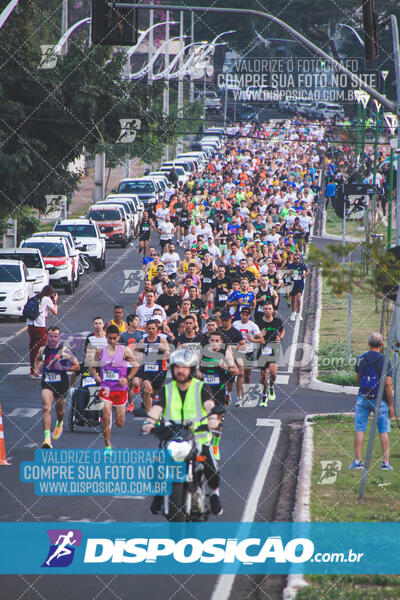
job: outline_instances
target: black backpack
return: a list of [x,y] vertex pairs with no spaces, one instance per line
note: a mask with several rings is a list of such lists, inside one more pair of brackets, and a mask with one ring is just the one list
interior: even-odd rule
[[40,313],[39,307],[40,303],[40,300],[38,296],[34,296],[29,298],[26,303],[23,309],[22,314],[25,318],[33,321],[37,319]]
[[370,362],[366,357],[363,358],[363,362],[361,364],[362,369],[360,369],[360,392],[363,396],[369,400],[373,400],[377,397],[379,385],[379,380],[380,378],[375,368],[383,359],[383,357],[380,353],[377,358],[374,362]]

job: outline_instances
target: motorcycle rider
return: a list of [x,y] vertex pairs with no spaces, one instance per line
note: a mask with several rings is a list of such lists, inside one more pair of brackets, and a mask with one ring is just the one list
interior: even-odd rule
[[[158,400],[153,405],[148,414],[151,420],[146,420],[143,425],[143,431],[148,434],[153,428],[156,421],[162,417],[168,420],[179,422],[183,420],[193,422],[196,443],[202,447],[201,454],[207,458],[203,464],[205,477],[210,491],[210,509],[212,514],[221,515],[223,510],[219,494],[219,486],[220,478],[216,462],[210,449],[210,443],[212,439],[212,432],[219,432],[221,421],[220,417],[212,412],[215,405],[214,401],[206,385],[195,377],[198,361],[197,354],[187,349],[183,348],[171,353],[170,362],[172,381],[160,391]],[[157,514],[161,509],[163,496],[155,496],[150,509],[153,514]],[[208,431],[204,431],[199,418],[206,417],[208,413]]]

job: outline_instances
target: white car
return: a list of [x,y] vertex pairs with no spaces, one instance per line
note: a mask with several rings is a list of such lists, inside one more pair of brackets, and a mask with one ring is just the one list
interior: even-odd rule
[[27,269],[22,261],[16,260],[0,259],[0,316],[16,316],[23,320],[22,311],[28,299],[34,295],[33,285],[34,277],[30,277]]
[[36,248],[40,250],[47,269],[49,270],[50,283],[56,287],[63,287],[66,294],[73,294],[75,290],[74,259],[70,252],[69,248],[65,239],[61,237],[44,236],[42,237],[32,237],[22,240],[21,247]]
[[141,220],[145,209],[144,205],[142,201],[137,194],[129,193],[115,193],[111,194],[108,194],[106,198],[108,200],[112,200],[114,196],[119,198],[128,199],[132,202],[135,207],[138,214],[139,221]]
[[106,265],[106,236],[101,234],[96,222],[83,217],[78,219],[66,219],[61,221],[55,225],[54,232],[68,232],[72,235],[79,247],[78,249],[89,256],[93,261],[96,271],[100,271],[104,269]]
[[[189,177],[188,172],[183,168],[185,167],[181,166],[175,165],[175,169],[177,173],[179,183],[185,184],[188,181]],[[160,169],[161,172],[167,174],[171,171],[172,167],[170,166],[162,166]]]
[[75,243],[73,236],[68,232],[56,232],[43,232],[35,233],[30,236],[33,238],[39,237],[54,238],[62,238],[66,241],[70,254],[72,258],[74,269],[74,281],[76,289],[79,285],[80,279],[79,270],[80,252]]
[[33,289],[34,293],[40,292],[45,286],[49,284],[49,274],[44,263],[40,250],[33,248],[2,248],[0,251],[0,260],[17,260],[22,261],[27,269],[29,277],[34,277]]

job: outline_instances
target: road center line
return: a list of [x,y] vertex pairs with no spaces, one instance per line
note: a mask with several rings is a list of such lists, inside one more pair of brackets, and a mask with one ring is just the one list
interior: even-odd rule
[[[272,426],[273,430],[272,434],[261,461],[247,499],[245,508],[242,514],[241,522],[253,522],[256,514],[258,504],[260,497],[272,460],[279,438],[281,427],[281,421],[278,419],[258,419],[255,426]],[[232,590],[236,574],[224,574],[219,576],[217,582],[210,600],[228,600]]]

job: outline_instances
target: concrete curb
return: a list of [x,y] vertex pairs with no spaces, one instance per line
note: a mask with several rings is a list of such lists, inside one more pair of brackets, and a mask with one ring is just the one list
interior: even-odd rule
[[[293,512],[293,522],[310,522],[311,518],[310,511],[310,495],[312,466],[313,448],[313,435],[312,424],[308,422],[309,414],[304,418],[304,429],[299,471],[296,492],[295,506]],[[287,584],[283,591],[283,600],[294,600],[299,589],[309,585],[302,575],[296,575],[289,575],[287,579]]]
[[319,348],[320,328],[322,305],[322,278],[320,270],[318,273],[316,297],[316,308],[313,331],[312,334],[312,347],[314,351],[314,356],[312,362],[311,374],[302,375],[300,379],[300,385],[316,391],[354,395],[358,394],[358,388],[354,386],[343,386],[320,381],[317,377],[318,375],[318,361],[317,357]]
[[[323,211],[322,222],[322,230],[321,237],[329,240],[336,241],[342,241],[342,236],[333,234],[327,234],[326,231],[326,210]],[[353,243],[359,243],[363,241],[362,239],[349,236],[346,235],[346,241]]]
[[[327,416],[327,414],[308,414],[304,419],[303,425],[304,429],[298,479],[296,490],[296,495],[295,506],[293,512],[293,522],[311,522],[310,503],[311,479],[313,455],[313,424],[309,422],[309,419],[319,416]],[[283,591],[283,600],[294,600],[299,589],[309,585],[302,575],[289,575],[287,579],[287,584]],[[353,417],[354,413],[338,413]]]

